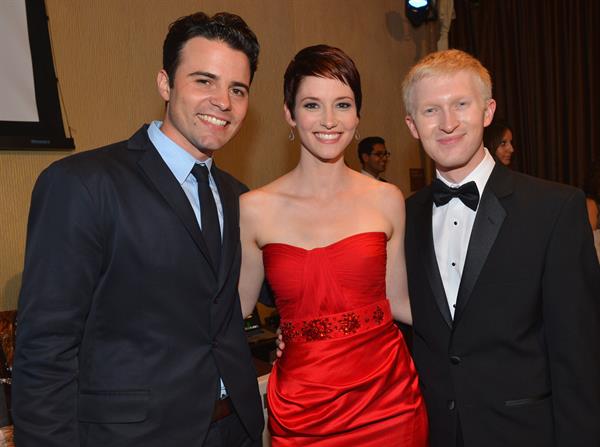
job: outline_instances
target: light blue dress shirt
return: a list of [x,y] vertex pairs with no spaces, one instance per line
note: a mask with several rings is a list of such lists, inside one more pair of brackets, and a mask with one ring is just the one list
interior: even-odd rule
[[[190,173],[195,164],[198,163],[206,166],[209,171],[209,185],[213,194],[218,213],[221,235],[221,239],[223,236],[223,209],[216,184],[211,172],[212,162],[212,158],[200,162],[164,134],[160,129],[162,125],[162,121],[153,121],[149,126],[147,132],[149,138],[170,170],[176,178],[184,191],[192,207],[200,228],[202,228],[201,215],[201,205],[198,193],[198,184],[196,178]],[[227,396],[227,391],[221,378],[220,385],[221,388],[220,397],[223,398]]]
[[[193,166],[197,163],[206,166],[210,173],[213,161],[211,157],[201,163],[165,135],[160,129],[162,121],[153,121],[148,128],[148,135],[151,141],[183,189],[192,207],[200,228],[202,228],[201,215],[201,206],[198,194],[198,184],[196,179],[191,173]],[[223,232],[223,208],[215,181],[211,172],[209,178],[209,184],[216,204],[221,233],[221,239]]]

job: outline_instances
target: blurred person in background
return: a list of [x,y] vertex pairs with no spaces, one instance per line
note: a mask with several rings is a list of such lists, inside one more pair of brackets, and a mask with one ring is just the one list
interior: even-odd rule
[[377,136],[371,136],[361,140],[358,145],[358,157],[361,164],[361,173],[381,181],[386,181],[381,175],[385,170],[391,153],[387,150],[384,138]]
[[594,236],[595,247],[600,261],[600,160],[596,160],[589,168],[583,187],[586,197],[586,203],[589,220]]
[[504,122],[497,120],[484,129],[484,145],[492,155],[496,161],[506,166],[510,166],[511,164],[514,148],[512,144],[513,134],[511,128]]

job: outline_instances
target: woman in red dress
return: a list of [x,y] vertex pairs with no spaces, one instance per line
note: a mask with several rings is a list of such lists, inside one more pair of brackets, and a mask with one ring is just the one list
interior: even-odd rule
[[411,322],[404,258],[404,199],[399,189],[391,184],[377,181],[348,168],[344,162],[344,151],[356,134],[362,100],[359,74],[352,60],[341,50],[323,44],[302,49],[290,63],[284,77],[285,117],[300,145],[300,161],[293,170],[269,184],[241,197],[242,268],[240,290],[243,312],[248,315],[254,307],[264,276],[274,292],[286,348],[282,358],[275,362],[268,386],[269,427],[273,446],[325,446],[425,447],[427,443],[427,419],[415,369],[401,334],[391,320]]

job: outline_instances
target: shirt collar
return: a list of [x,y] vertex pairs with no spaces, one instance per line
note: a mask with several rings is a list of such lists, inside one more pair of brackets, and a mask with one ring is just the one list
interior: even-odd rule
[[[153,121],[148,128],[148,137],[156,148],[160,155],[180,184],[183,184],[194,166],[199,161],[178,145],[161,131],[162,121]],[[212,165],[212,158],[209,158],[202,162],[210,172]]]
[[484,148],[485,154],[483,159],[474,170],[469,173],[460,183],[454,184],[446,180],[436,168],[436,177],[446,184],[451,187],[458,187],[471,181],[475,182],[479,191],[480,197],[495,165],[495,161],[487,149],[488,148]]
[[364,169],[361,169],[361,173],[370,177],[374,179],[379,180],[379,177],[376,177],[372,174]]

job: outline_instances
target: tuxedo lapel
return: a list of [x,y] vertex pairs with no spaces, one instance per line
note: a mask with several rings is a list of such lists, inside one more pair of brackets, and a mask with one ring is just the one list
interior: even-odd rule
[[[129,148],[135,150],[144,150],[143,154],[138,161],[139,166],[149,180],[155,187],[181,221],[184,226],[192,238],[195,244],[212,267],[212,263],[207,246],[202,236],[200,228],[188,199],[180,185],[147,137],[143,138],[139,131],[130,141]],[[218,272],[213,266],[213,272],[216,276]],[[143,131],[145,135],[145,127]]]
[[455,314],[455,324],[459,321],[471,297],[473,289],[501,228],[506,216],[506,211],[500,202],[500,198],[512,193],[512,185],[510,173],[507,169],[496,165],[488,181],[480,202],[472,230],[457,298],[457,306]]
[[433,203],[431,197],[431,193],[428,191],[425,198],[416,209],[418,214],[415,217],[415,231],[417,238],[417,247],[422,247],[421,256],[423,260],[425,269],[434,298],[442,316],[449,328],[452,328],[452,319],[449,308],[435,253],[432,230],[432,209]]

